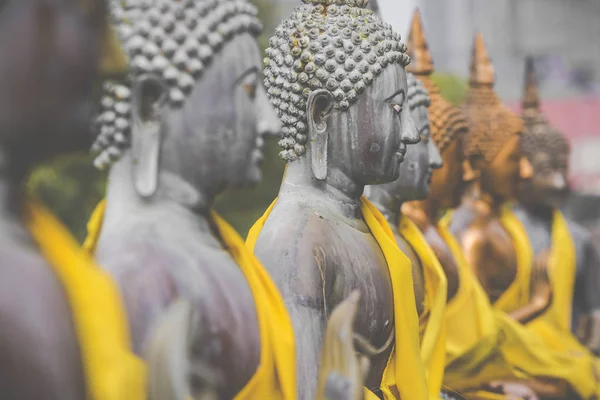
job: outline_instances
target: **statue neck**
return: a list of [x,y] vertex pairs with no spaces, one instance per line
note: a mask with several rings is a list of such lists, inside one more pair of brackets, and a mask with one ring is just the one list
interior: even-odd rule
[[360,218],[360,199],[364,190],[364,186],[354,181],[352,178],[335,168],[329,168],[327,178],[322,181],[315,178],[313,174],[309,156],[308,154],[295,161],[288,163],[279,194],[280,197],[291,196],[310,196],[320,203],[327,206],[349,218],[356,219]]
[[395,230],[396,230],[400,220],[402,203],[403,205],[403,200],[398,198],[397,196],[393,196],[380,185],[374,185],[367,188],[365,192],[368,198],[378,209],[386,219],[390,226]]
[[132,159],[131,150],[126,150],[121,157],[112,167],[109,176],[107,195],[108,200],[117,204],[127,206],[142,207],[155,206],[158,204],[174,204],[190,210],[195,213],[207,215],[214,201],[214,195],[208,195],[204,192],[187,181],[182,177],[175,173],[167,171],[162,168],[159,169],[158,183],[156,193],[148,199],[141,198],[136,191],[133,182]]
[[552,220],[554,215],[554,208],[546,204],[540,203],[531,203],[524,201],[526,202],[520,202],[520,205],[529,213],[533,216],[541,220],[546,220],[544,221]]
[[481,185],[479,181],[475,179],[469,186],[465,193],[464,199],[466,203],[476,210],[480,215],[487,216],[499,215],[501,207],[504,203],[504,200],[493,196],[481,189]]
[[438,202],[429,198],[427,200],[419,201],[413,201],[405,203],[402,208],[402,212],[406,214],[419,228],[423,232],[429,226],[437,224],[440,214],[440,208]]

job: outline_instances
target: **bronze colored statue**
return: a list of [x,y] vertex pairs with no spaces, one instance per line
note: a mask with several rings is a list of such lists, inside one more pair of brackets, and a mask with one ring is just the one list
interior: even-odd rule
[[[109,47],[115,42],[102,41],[111,37],[105,22],[105,7],[102,1],[18,1],[0,3],[0,47],[4,55],[0,63],[0,79],[3,88],[0,103],[0,259],[3,277],[0,281],[0,397],[10,399],[78,400],[88,398],[110,400],[145,399],[144,364],[130,351],[121,301],[113,284],[80,248],[75,240],[50,212],[27,197],[24,182],[33,167],[54,157],[82,149],[89,145],[93,85],[98,77],[99,65],[103,66],[101,73],[123,73],[124,59],[117,49]],[[112,60],[101,59],[103,46]]]
[[[508,290],[517,278],[517,256],[511,236],[500,220],[504,203],[514,197],[519,180],[531,177],[531,165],[521,154],[521,137],[523,126],[520,119],[504,107],[492,88],[495,81],[493,67],[487,55],[482,36],[477,34],[474,45],[469,88],[463,109],[469,123],[469,132],[465,141],[465,152],[468,158],[467,169],[472,169],[472,175],[477,177],[473,184],[473,198],[465,203],[455,212],[452,223],[458,225],[454,230],[465,252],[466,257],[492,303],[509,313],[520,322],[525,323],[539,315],[550,305],[550,285],[544,277],[545,259],[538,260],[531,293],[516,293]],[[518,307],[505,307],[504,304],[524,296],[531,300]]]
[[405,68],[409,61],[399,35],[365,8],[366,0],[304,0],[304,4],[278,27],[266,52],[265,82],[271,102],[278,110],[282,124],[281,155],[288,163],[278,199],[250,231],[247,243],[271,273],[282,293],[293,321],[297,344],[297,363],[299,395],[302,399],[312,398],[316,390],[320,346],[324,339],[325,321],[333,308],[356,289],[361,294],[354,326],[357,335],[366,339],[359,349],[371,359],[371,369],[364,383],[372,399],[375,393],[386,398],[418,399],[427,397],[424,369],[419,354],[418,323],[409,261],[399,250],[383,216],[362,195],[365,185],[396,181],[408,145],[420,140],[406,104],[408,91]]
[[190,360],[179,360],[179,366],[189,362],[189,369],[170,371],[177,378],[171,391],[200,398],[212,386],[218,398],[258,398],[291,399],[296,398],[294,343],[292,325],[279,292],[258,260],[248,251],[239,235],[211,209],[215,196],[227,188],[254,183],[260,179],[260,164],[265,136],[279,132],[280,125],[261,84],[261,61],[255,36],[261,28],[255,7],[245,0],[161,0],[152,2],[111,1],[111,11],[117,31],[131,60],[131,72],[125,80],[106,82],[101,112],[97,120],[99,132],[94,148],[98,153],[96,166],[110,169],[106,202],[100,205],[90,222],[90,231],[86,246],[119,284],[127,309],[134,350],[142,356],[155,348],[149,340],[151,329],[167,315],[167,311],[179,298],[191,304],[192,314],[173,312],[174,323],[166,323],[175,333],[188,332],[184,353]]
[[429,394],[430,398],[439,398],[442,386],[443,373],[445,364],[445,346],[444,315],[446,300],[446,277],[436,257],[416,226],[401,211],[401,205],[407,201],[426,199],[429,191],[429,184],[433,170],[441,167],[442,162],[438,151],[430,137],[430,129],[427,109],[430,104],[430,99],[424,87],[412,74],[408,74],[408,105],[421,137],[421,142],[409,147],[404,161],[400,168],[400,176],[396,181],[382,185],[368,186],[365,190],[365,195],[381,212],[388,222],[399,247],[411,261],[416,303],[420,326],[421,355],[427,371]]
[[554,302],[549,312],[544,315],[555,326],[565,332],[571,331],[572,322],[572,305],[583,312],[581,316],[588,316],[591,322],[590,331],[580,338],[594,351],[600,350],[600,298],[597,294],[600,276],[598,276],[600,261],[589,232],[574,222],[566,219],[558,209],[567,190],[568,168],[570,149],[567,139],[550,125],[541,113],[539,96],[532,59],[527,59],[525,88],[523,102],[523,118],[525,125],[525,134],[523,138],[523,150],[533,167],[533,178],[522,183],[517,196],[520,204],[514,208],[514,212],[523,225],[529,238],[534,256],[546,252],[550,252],[549,273],[553,286]]
[[[471,267],[480,282],[469,282],[467,273],[460,273],[460,287],[471,287],[474,304],[484,304],[479,294],[480,283],[496,310],[482,327],[497,326],[505,344],[501,349],[507,365],[516,366],[518,371],[529,371],[531,377],[541,377],[526,383],[546,398],[561,398],[572,396],[594,399],[598,394],[597,361],[566,337],[556,335],[539,317],[551,304],[551,290],[546,271],[547,255],[541,255],[535,260],[523,256],[522,242],[527,239],[517,235],[510,210],[501,204],[515,195],[519,180],[531,178],[531,165],[519,155],[520,121],[502,107],[492,90],[493,70],[484,50],[482,37],[478,35],[475,44],[469,93],[464,107],[469,123],[469,133],[465,139],[465,152],[467,159],[463,165],[465,178],[473,179],[470,196],[453,215],[452,220],[465,256],[464,264]],[[457,315],[450,320],[463,326],[470,323]],[[513,128],[511,136],[491,128]],[[445,241],[451,245],[454,239],[447,230]],[[498,141],[503,137],[507,142],[502,149]],[[460,260],[459,250],[453,250],[455,259]],[[568,395],[561,383],[568,383]],[[528,323],[526,328],[514,322]],[[485,308],[477,306],[478,312]]]

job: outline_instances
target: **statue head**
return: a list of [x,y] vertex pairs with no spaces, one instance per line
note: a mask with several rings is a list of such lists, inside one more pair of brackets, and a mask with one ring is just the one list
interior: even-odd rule
[[134,187],[142,198],[152,197],[157,188],[159,171],[174,174],[205,194],[214,195],[225,188],[259,180],[264,135],[278,131],[279,123],[260,82],[260,55],[255,36],[261,29],[256,10],[247,0],[112,0],[110,10],[119,36],[131,60],[130,73],[125,80],[105,82],[100,115],[97,120],[98,136],[93,149],[99,153],[95,165],[103,169],[118,160],[124,150],[131,149]]
[[411,58],[411,64],[407,67],[407,71],[412,72],[428,91],[431,100],[428,110],[432,142],[437,146],[443,161],[442,167],[433,171],[429,192],[429,198],[434,200],[443,208],[455,208],[460,204],[463,181],[463,164],[464,158],[463,141],[468,129],[466,118],[460,110],[442,97],[438,88],[431,76],[434,71],[434,67],[432,59],[424,32],[420,12],[416,10],[413,18],[407,43],[408,53]]
[[527,179],[531,177],[531,166],[521,151],[521,135],[523,131],[523,124],[521,120],[503,105],[494,91],[495,76],[493,66],[487,54],[482,35],[478,33],[475,38],[471,66],[471,73],[467,95],[462,109],[466,116],[469,124],[469,129],[465,142],[465,152],[469,162],[469,167],[473,168],[474,176],[478,176],[482,191],[499,200],[506,200],[516,195],[516,190],[520,179]]
[[281,157],[290,163],[299,162],[311,166],[314,177],[319,180],[327,180],[328,170],[335,169],[362,185],[389,182],[398,178],[399,164],[403,161],[406,145],[418,141],[418,134],[410,118],[408,107],[404,107],[408,92],[405,68],[410,59],[405,53],[406,48],[389,24],[381,22],[366,6],[368,0],[303,0],[305,4],[297,8],[290,17],[282,22],[271,39],[265,60],[265,85],[272,105],[276,107],[282,123]]
[[[33,164],[63,153],[82,149],[90,143],[91,135],[89,125],[92,118],[93,100],[93,86],[100,72],[99,67],[103,50],[114,56],[119,53],[109,46],[115,42],[102,41],[110,37],[105,20],[106,12],[103,1],[86,1],[80,0],[60,1],[32,1],[0,2],[0,47],[5,55],[0,62],[0,80],[3,89],[0,98],[0,140],[16,179],[22,179]],[[114,62],[113,67],[123,67]]]
[[398,201],[424,200],[429,195],[429,186],[433,170],[442,167],[442,160],[435,144],[431,139],[429,118],[427,109],[430,105],[430,99],[427,91],[421,82],[416,79],[414,75],[409,73],[407,77],[408,85],[408,105],[412,118],[415,122],[420,136],[420,143],[409,145],[404,161],[400,167],[399,178],[395,181],[388,183],[369,187],[365,192],[368,197],[372,197],[375,191],[384,191],[392,198]]
[[568,173],[568,167],[570,152],[570,146],[565,136],[550,125],[541,112],[539,94],[535,73],[533,59],[529,57],[526,62],[525,85],[522,105],[523,109],[522,117],[524,122],[525,130],[522,140],[523,152],[531,164],[533,171],[532,178],[521,183],[518,196],[521,203],[535,206],[544,205],[554,207],[560,205],[567,191]]

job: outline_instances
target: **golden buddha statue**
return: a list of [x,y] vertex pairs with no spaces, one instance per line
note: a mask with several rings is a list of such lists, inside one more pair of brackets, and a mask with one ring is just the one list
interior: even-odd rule
[[[536,272],[541,278],[532,280],[532,293],[516,293],[508,290],[517,277],[517,255],[510,235],[501,222],[504,203],[515,196],[519,179],[531,178],[531,165],[521,153],[521,134],[523,130],[523,122],[503,105],[493,89],[495,80],[493,66],[488,56],[481,34],[477,34],[475,39],[467,97],[462,108],[470,124],[464,147],[467,158],[465,169],[471,179],[471,197],[463,202],[453,217],[453,228],[465,252],[467,259],[492,303],[497,304],[520,322],[525,323],[542,313],[550,304],[551,294],[548,280],[544,278],[545,265],[543,256],[538,259]],[[519,308],[508,309],[500,305],[516,297],[525,297],[531,300]]]
[[418,225],[437,257],[447,277],[448,285],[447,305],[445,315],[447,361],[444,376],[444,387],[459,391],[461,395],[469,399],[505,398],[506,394],[522,398],[536,398],[540,396],[560,398],[564,395],[563,386],[556,386],[556,382],[566,382],[573,387],[579,385],[565,366],[572,366],[575,361],[563,359],[537,343],[534,335],[504,313],[494,310],[487,297],[469,266],[458,243],[449,230],[447,224],[448,218],[442,218],[443,211],[459,206],[464,185],[463,181],[464,141],[468,128],[466,117],[459,109],[443,99],[431,77],[434,68],[418,10],[414,16],[408,41],[409,54],[412,60],[409,69],[430,90],[431,104],[428,110],[430,118],[431,136],[439,149],[443,160],[443,168],[433,171],[428,198],[424,201],[404,203],[402,211]]
[[[546,270],[548,254],[542,253],[534,259],[524,257],[520,242],[527,240],[517,236],[510,210],[504,203],[516,196],[518,184],[531,178],[532,166],[521,153],[522,122],[502,105],[493,90],[493,67],[487,55],[481,35],[477,35],[474,48],[469,92],[463,109],[469,121],[469,131],[464,144],[466,160],[463,164],[464,179],[471,185],[469,195],[463,199],[463,203],[453,214],[445,223],[456,234],[464,255],[463,264],[471,267],[471,274],[462,274],[459,292],[470,289],[469,302],[479,314],[478,320],[482,329],[496,325],[502,339],[500,349],[505,360],[519,371],[527,371],[527,383],[545,398],[596,398],[598,391],[596,360],[582,348],[565,339],[569,346],[561,346],[558,342],[565,338],[550,335],[554,342],[545,336],[546,325],[533,329],[542,318],[536,318],[547,310],[552,303],[552,293]],[[447,307],[456,314],[447,319],[462,329],[470,323],[465,314],[456,313],[456,307]],[[491,313],[482,311],[490,309],[480,294],[484,291],[496,310]],[[449,244],[454,240],[449,230],[445,230],[446,240]],[[467,359],[481,357],[472,349]],[[460,260],[460,250],[454,249],[455,258]],[[474,274],[478,280],[464,280]]]

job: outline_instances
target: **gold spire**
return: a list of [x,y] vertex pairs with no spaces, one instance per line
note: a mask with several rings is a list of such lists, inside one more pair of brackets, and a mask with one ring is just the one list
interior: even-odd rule
[[475,38],[472,54],[470,78],[469,82],[471,86],[493,86],[495,82],[495,74],[493,66],[487,52],[482,34],[477,31]]
[[412,59],[411,63],[408,66],[406,70],[418,76],[422,76],[431,75],[434,70],[432,59],[424,33],[422,21],[419,9],[417,8],[414,13],[408,38],[407,45],[408,48],[407,53]]
[[522,103],[523,111],[533,110],[538,111],[540,110],[540,104],[539,91],[536,78],[534,63],[534,57],[528,56],[526,60],[525,79],[525,83],[523,96]]

